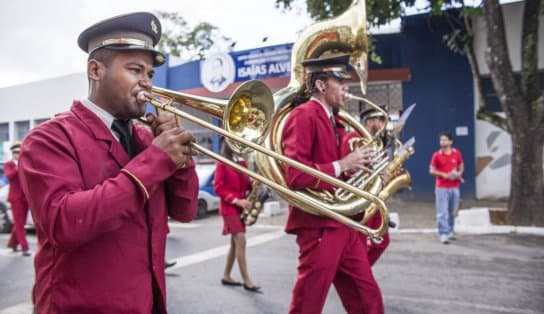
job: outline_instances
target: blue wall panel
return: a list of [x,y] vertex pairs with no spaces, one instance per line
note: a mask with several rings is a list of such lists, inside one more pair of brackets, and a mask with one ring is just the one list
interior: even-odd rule
[[[464,182],[461,187],[462,197],[470,198],[475,196],[475,180],[474,101],[472,77],[467,58],[453,52],[443,43],[442,36],[450,31],[449,27],[443,19],[424,15],[419,15],[406,18],[404,28],[399,36],[400,52],[402,57],[401,66],[411,68],[411,81],[403,83],[403,101],[405,106],[418,103],[404,130],[404,137],[416,136],[415,148],[416,152],[406,164],[412,175],[413,189],[408,195],[420,198],[427,198],[434,197],[434,177],[429,175],[429,165],[433,152],[439,149],[439,134],[444,131],[450,132],[453,138],[454,146],[461,150],[464,157],[465,167]],[[456,127],[468,127],[468,136],[456,136]]]

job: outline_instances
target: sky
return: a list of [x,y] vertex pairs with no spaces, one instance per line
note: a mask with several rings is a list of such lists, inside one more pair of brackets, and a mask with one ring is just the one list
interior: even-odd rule
[[[77,45],[77,37],[87,27],[99,21],[116,15],[139,11],[162,11],[177,12],[186,19],[190,26],[194,26],[201,22],[208,22],[218,27],[222,34],[231,38],[236,42],[235,50],[253,49],[257,47],[294,42],[299,31],[312,23],[307,16],[303,1],[299,1],[293,11],[285,12],[274,7],[274,0],[153,0],[76,0],[8,0],[2,2],[0,12],[0,37],[2,42],[0,52],[0,88],[86,71],[86,55]],[[266,43],[262,42],[263,37],[268,37]]]
[[[116,15],[139,11],[157,11],[178,12],[192,27],[201,22],[208,22],[218,27],[221,33],[236,41],[235,51],[294,42],[299,32],[312,23],[306,12],[305,0],[296,0],[292,11],[284,12],[274,7],[275,0],[48,0],[2,0],[0,7],[0,88],[82,72],[86,70],[86,54],[77,47],[77,38],[84,29],[99,21]],[[268,37],[266,43],[262,42],[263,37]],[[513,0],[504,0],[500,3],[509,2]],[[423,4],[427,1],[417,0]]]

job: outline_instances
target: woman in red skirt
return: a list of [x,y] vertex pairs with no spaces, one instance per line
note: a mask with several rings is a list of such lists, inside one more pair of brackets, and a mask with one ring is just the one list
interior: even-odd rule
[[[231,276],[231,272],[235,259],[238,261],[239,268],[243,281],[243,287],[247,290],[253,292],[260,292],[260,288],[253,283],[248,274],[245,249],[246,251],[245,225],[241,222],[240,215],[243,209],[251,209],[252,203],[246,199],[247,192],[251,190],[251,183],[248,176],[235,170],[218,161],[216,168],[214,183],[214,189],[220,198],[220,206],[219,211],[224,220],[223,235],[231,234],[229,253],[228,251],[223,277],[221,281],[223,285],[236,286],[242,285],[242,283],[235,281]],[[247,168],[246,162],[238,155],[231,150],[223,141],[222,146],[222,155],[228,159],[238,163]]]

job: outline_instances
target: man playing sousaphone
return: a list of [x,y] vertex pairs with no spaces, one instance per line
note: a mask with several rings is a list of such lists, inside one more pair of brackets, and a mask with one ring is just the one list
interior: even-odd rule
[[[286,225],[286,232],[296,234],[299,251],[298,277],[293,292],[289,313],[321,313],[331,284],[334,283],[345,309],[349,313],[383,313],[383,303],[380,290],[373,276],[368,259],[366,245],[357,231],[339,222],[326,217],[309,214],[294,206],[290,206],[288,219]],[[287,119],[282,136],[283,147],[285,155],[332,176],[339,177],[346,171],[354,171],[366,168],[372,157],[370,151],[365,149],[357,149],[341,159],[340,150],[341,139],[344,134],[343,124],[332,115],[336,110],[344,105],[344,99],[348,88],[346,82],[350,77],[346,70],[350,55],[341,55],[326,55],[318,58],[305,60],[302,64],[306,72],[306,90],[311,98],[294,109]],[[285,175],[287,184],[291,189],[298,190],[309,188],[333,191],[333,186],[287,165]]]

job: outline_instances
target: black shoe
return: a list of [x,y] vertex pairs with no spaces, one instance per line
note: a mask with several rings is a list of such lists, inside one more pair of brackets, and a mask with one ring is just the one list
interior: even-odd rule
[[178,262],[176,261],[169,262],[165,261],[165,269],[173,266]]
[[234,281],[230,281],[223,279],[221,279],[221,281],[222,285],[233,286],[241,286],[242,284],[242,283]]
[[245,284],[243,286],[245,290],[257,293],[261,293],[263,292],[259,290],[262,289],[258,286],[256,286],[250,287]]
[[22,257],[23,256],[27,257],[32,255],[31,252],[27,251],[23,251],[22,253]]

